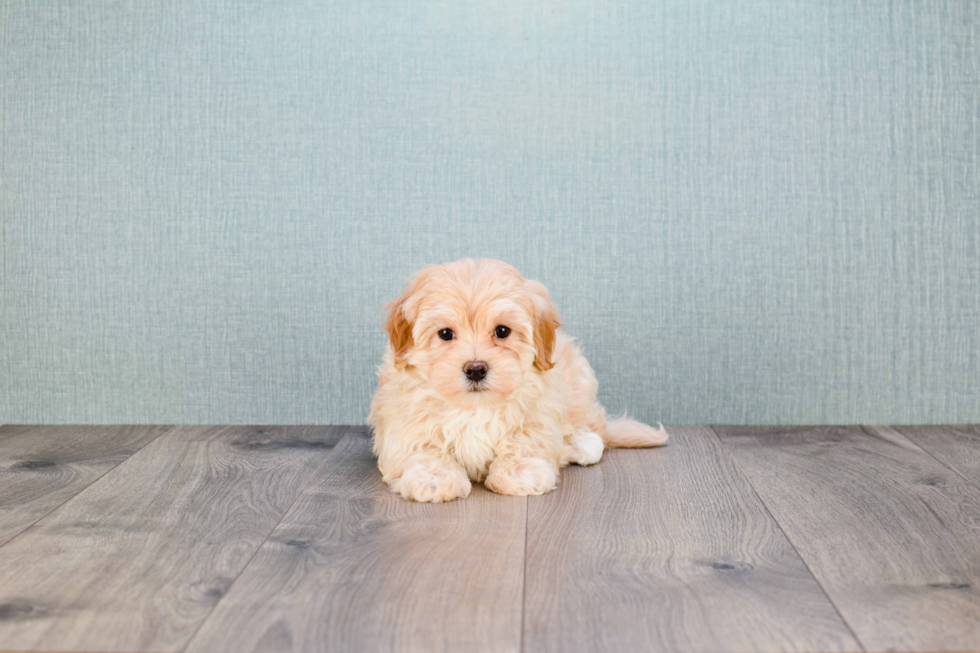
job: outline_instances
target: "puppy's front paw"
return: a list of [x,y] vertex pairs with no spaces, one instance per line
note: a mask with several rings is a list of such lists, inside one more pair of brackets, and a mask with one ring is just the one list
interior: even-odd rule
[[527,459],[502,461],[498,459],[491,464],[489,473],[483,484],[488,488],[497,493],[517,496],[540,495],[552,491],[556,486],[558,476],[556,466],[540,458],[525,458]]
[[471,483],[467,477],[462,471],[436,466],[419,464],[411,467],[399,478],[392,480],[389,484],[392,491],[401,495],[404,499],[425,502],[439,503],[467,497],[471,490]]
[[567,446],[566,455],[569,462],[584,466],[591,465],[597,463],[601,460],[605,447],[603,440],[597,433],[587,430],[582,430],[573,434]]

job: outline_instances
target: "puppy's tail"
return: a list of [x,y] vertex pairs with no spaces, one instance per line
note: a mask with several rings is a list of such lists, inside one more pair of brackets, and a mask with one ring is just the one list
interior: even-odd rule
[[668,435],[662,424],[658,424],[658,429],[637,421],[629,419],[625,416],[608,421],[606,425],[606,433],[604,439],[605,445],[610,448],[639,448],[665,445]]

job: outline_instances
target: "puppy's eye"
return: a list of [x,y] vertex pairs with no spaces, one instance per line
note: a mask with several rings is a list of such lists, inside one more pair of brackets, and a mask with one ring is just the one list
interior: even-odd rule
[[451,341],[454,337],[454,333],[451,329],[446,328],[439,330],[438,335],[441,339],[445,341]]
[[509,327],[502,325],[498,325],[495,329],[494,333],[497,338],[501,339],[505,339],[510,335],[511,331]]

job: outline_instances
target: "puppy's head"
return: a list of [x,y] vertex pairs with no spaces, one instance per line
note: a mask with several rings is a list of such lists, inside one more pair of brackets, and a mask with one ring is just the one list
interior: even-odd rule
[[464,259],[456,262],[425,268],[415,276],[404,293],[385,308],[389,311],[386,327],[396,367],[413,366],[445,399],[462,406],[473,406],[500,401],[526,382],[529,374],[540,374],[551,369],[556,330],[560,325],[558,315],[544,286],[538,282],[524,279],[516,269],[502,262],[486,259]]

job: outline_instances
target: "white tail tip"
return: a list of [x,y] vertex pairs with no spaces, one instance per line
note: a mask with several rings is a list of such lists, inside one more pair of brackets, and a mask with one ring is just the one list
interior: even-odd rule
[[624,417],[612,420],[607,423],[606,435],[604,439],[606,446],[612,448],[638,448],[660,446],[666,443],[668,435],[662,424],[658,423],[657,428]]

